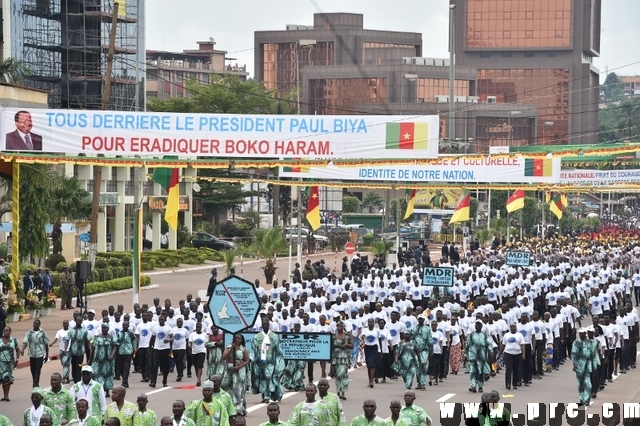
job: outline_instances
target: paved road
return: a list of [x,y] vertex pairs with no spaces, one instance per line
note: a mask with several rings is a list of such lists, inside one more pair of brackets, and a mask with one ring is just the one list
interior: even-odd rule
[[[555,372],[541,381],[535,381],[531,387],[510,391],[505,390],[503,375],[491,379],[485,386],[486,391],[496,389],[503,395],[502,402],[511,403],[513,413],[526,413],[526,404],[530,402],[551,403],[556,402],[577,402],[577,390],[574,374],[566,363],[559,372]],[[388,402],[393,399],[402,399],[405,388],[401,380],[378,384],[372,389],[368,389],[365,369],[361,368],[350,372],[350,387],[344,409],[348,422],[362,411],[362,403],[365,398],[374,398],[378,405],[378,414],[385,417],[389,415]],[[138,394],[145,393],[149,396],[149,408],[155,411],[159,417],[169,415],[172,402],[177,399],[188,401],[199,398],[202,390],[195,388],[195,379],[188,379],[180,383],[175,383],[175,375],[170,376],[169,387],[152,389],[139,381],[139,375],[133,375],[130,381],[131,386],[128,390],[127,399],[134,402]],[[158,285],[157,289],[143,291],[140,295],[140,302],[151,304],[153,297],[170,298],[175,301],[185,296],[187,292],[197,293],[199,289],[205,288],[208,281],[210,266],[201,269],[153,276],[151,284]],[[459,403],[479,402],[479,394],[468,393],[468,375],[461,374],[456,376],[450,375],[445,382],[422,391],[417,391],[417,404],[425,408],[435,421],[439,419],[440,402]],[[638,369],[616,378],[586,412],[601,415],[603,402],[640,402],[640,389],[637,385],[640,374]],[[6,415],[17,425],[21,424],[22,414],[30,404],[29,397],[31,381],[28,367],[15,370],[16,382],[11,390],[11,403],[0,402],[0,413]],[[247,424],[254,425],[267,420],[265,405],[260,403],[259,395],[247,394],[248,410]],[[98,310],[112,304],[123,303],[129,307],[131,292],[90,299],[90,306]],[[281,405],[282,418],[286,419],[295,405],[304,399],[303,393],[287,393]],[[44,319],[43,327],[53,336],[66,312],[56,311],[53,316]],[[61,370],[59,361],[55,360],[44,365],[42,386],[46,386],[51,373]],[[261,277],[259,268],[263,263],[245,264],[245,278],[252,280]],[[14,335],[21,340],[31,322],[22,322],[14,325]],[[320,377],[319,365],[316,365],[315,373],[316,379]],[[281,265],[283,273],[286,269],[287,263],[283,260]],[[324,256],[328,261],[334,254],[329,254]]]

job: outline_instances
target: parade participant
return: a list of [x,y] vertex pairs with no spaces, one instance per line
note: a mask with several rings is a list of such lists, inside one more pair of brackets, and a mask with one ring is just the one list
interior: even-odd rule
[[90,339],[89,333],[82,325],[82,316],[78,313],[74,311],[74,326],[68,330],[66,338],[67,338],[67,345],[69,361],[71,373],[71,377],[74,383],[79,383],[81,380],[81,370],[85,355],[89,356],[91,352]]
[[369,318],[367,321],[367,328],[363,329],[361,337],[361,345],[364,349],[366,363],[369,381],[369,387],[374,388],[374,382],[376,366],[380,361],[380,329],[375,326],[375,322],[373,318]]
[[135,333],[130,330],[128,321],[124,321],[122,324],[122,329],[116,336],[115,340],[118,346],[117,352],[118,354],[117,362],[119,363],[119,370],[121,374],[122,382],[122,387],[129,388],[129,383],[128,381],[130,373],[132,357],[135,352],[137,339]]
[[[204,366],[204,362],[207,350],[206,345],[208,337],[202,330],[203,326],[203,322],[197,322],[195,326],[195,331],[189,335],[189,347],[192,358],[193,368],[194,366],[197,381],[196,386],[201,386],[202,376]],[[188,371],[187,378],[191,377]]]
[[389,426],[409,426],[406,420],[400,417],[400,412],[402,407],[400,400],[392,400],[390,403],[391,416],[385,419]]
[[75,404],[77,416],[68,423],[67,426],[101,426],[102,424],[98,417],[89,415],[88,413],[89,403],[86,399],[80,398]]
[[[348,374],[352,349],[353,345],[350,331],[345,331],[345,323],[339,320],[336,324],[336,330],[333,337],[333,354],[331,363],[336,385],[337,394],[341,400],[346,400],[345,394],[349,387],[349,378]],[[319,388],[321,396],[322,394],[322,388]]]
[[[223,351],[222,360],[225,361],[226,369],[222,383],[222,388],[230,394],[233,399],[234,411],[246,416],[246,405],[245,398],[246,394],[247,372],[250,361],[248,352],[245,346],[244,338],[240,333],[233,337],[232,343]],[[220,375],[216,375],[213,377],[220,377]]]
[[194,422],[197,426],[230,426],[229,416],[224,406],[221,405],[219,401],[213,399],[213,393],[214,383],[208,379],[202,385],[202,399],[191,401],[186,410],[185,415]]
[[259,426],[288,426],[288,423],[280,420],[279,421],[280,409],[278,404],[273,402],[268,404],[267,409],[267,414],[269,421],[261,423]]
[[230,394],[225,391],[221,389],[222,377],[221,375],[214,375],[211,379],[214,385],[212,397],[220,403],[225,409],[229,417],[231,422],[237,413],[233,400]]
[[429,385],[438,384],[438,379],[440,375],[440,370],[442,367],[440,360],[443,355],[444,345],[446,338],[445,334],[442,331],[438,330],[438,321],[431,321],[431,331],[433,346],[433,351],[429,359],[428,373],[429,377]]
[[316,399],[317,390],[315,384],[308,384],[305,389],[305,393],[306,399],[295,406],[290,415],[288,422],[288,426],[304,426],[327,425],[331,425],[331,414],[327,406],[322,402]]
[[414,404],[416,397],[414,391],[407,390],[404,395],[404,400],[405,404],[400,411],[400,418],[406,421],[409,426],[419,426],[423,424],[430,426],[432,421],[424,409]]
[[109,332],[109,324],[104,322],[101,326],[101,333],[94,337],[91,347],[91,354],[89,363],[93,366],[93,377],[95,381],[101,383],[105,391],[105,396],[108,397],[111,390],[114,386],[113,382],[115,369],[115,357],[118,347],[115,338]]
[[411,389],[413,385],[413,381],[419,366],[419,354],[416,342],[411,337],[410,332],[406,332],[402,334],[402,339],[396,350],[396,360],[392,367],[402,378],[407,389]]
[[50,380],[51,388],[48,390],[43,392],[42,404],[52,409],[61,425],[66,425],[71,420],[77,417],[74,399],[70,392],[62,387],[62,376],[58,373],[52,373]]
[[417,389],[425,390],[426,386],[428,374],[429,359],[433,352],[433,344],[431,328],[424,324],[426,318],[422,315],[418,315],[418,323],[411,331],[411,337],[416,342],[416,346],[418,357],[418,367],[416,376],[417,380]]
[[363,403],[363,409],[364,413],[357,416],[351,421],[351,426],[387,426],[387,421],[380,417],[375,414],[377,406],[375,400],[371,399],[366,399]]
[[578,392],[580,400],[579,404],[588,406],[590,403],[592,392],[591,373],[597,362],[595,349],[593,344],[587,340],[587,332],[586,328],[580,328],[578,332],[579,338],[574,342],[571,354],[571,358],[573,365],[573,369],[576,374],[576,378],[578,383]]
[[0,414],[0,426],[13,426],[13,423],[5,416]]
[[126,394],[126,389],[121,386],[117,386],[113,389],[111,398],[113,402],[108,405],[104,414],[104,418],[109,418],[113,417],[117,418],[122,426],[134,426],[134,418],[139,408],[133,403],[125,400]]
[[153,347],[153,362],[150,377],[149,387],[156,387],[156,381],[159,369],[162,375],[162,381],[163,387],[167,387],[167,382],[169,371],[169,357],[171,350],[171,344],[173,340],[172,328],[166,324],[166,317],[162,314],[158,319],[158,325],[154,327],[151,333],[150,347]]
[[69,346],[68,337],[67,337],[69,330],[69,320],[63,320],[63,329],[58,330],[53,341],[49,345],[50,349],[54,344],[59,342],[59,352],[60,360],[62,367],[63,371],[62,376],[62,383],[65,384],[69,383],[70,357],[68,350]]
[[330,422],[326,424],[329,426],[345,426],[345,418],[340,399],[336,394],[328,391],[329,387],[330,387],[329,382],[326,378],[323,378],[318,381],[318,398],[327,408],[330,415]]
[[81,381],[73,385],[70,389],[70,393],[76,402],[82,398],[88,401],[88,416],[94,415],[99,418],[102,418],[107,406],[105,394],[102,384],[92,380],[93,368],[88,365],[82,366],[81,377]]
[[207,378],[209,379],[217,374],[225,374],[226,367],[222,358],[224,351],[224,332],[214,325],[211,325],[210,330],[211,332],[208,337],[208,340],[205,344],[207,352]]
[[18,341],[15,338],[11,336],[11,327],[5,326],[2,333],[2,339],[0,339],[0,383],[2,384],[3,396],[1,400],[2,401],[10,402],[9,395],[10,389],[15,380],[13,375],[13,371],[17,366],[21,354]]
[[250,357],[251,361],[251,386],[253,394],[262,394],[262,402],[267,404],[270,400],[279,401],[282,399],[283,394],[280,383],[284,368],[284,358],[280,344],[279,336],[270,330],[270,321],[264,316],[261,321],[262,330],[254,336],[252,344],[252,349]]
[[465,351],[465,356],[467,360],[467,365],[466,372],[470,374],[470,392],[483,392],[485,376],[489,375],[491,371],[489,364],[489,355],[492,349],[492,345],[487,335],[482,332],[483,325],[482,321],[476,321],[475,326],[475,331],[468,336]]
[[35,386],[31,393],[31,398],[32,406],[25,411],[23,417],[23,426],[38,425],[42,417],[46,414],[50,415],[54,426],[59,426],[60,423],[54,411],[50,408],[42,404],[43,397],[43,393],[41,389]]
[[137,397],[137,411],[134,415],[133,422],[134,426],[155,426],[157,423],[157,418],[155,412],[147,408],[148,398],[146,394],[142,394]]
[[40,328],[42,322],[38,319],[33,320],[33,328],[26,333],[21,350],[21,355],[24,356],[24,352],[28,345],[29,362],[32,379],[32,384],[34,388],[39,387],[40,376],[43,364],[48,361],[49,345],[50,341],[46,332]]
[[172,422],[171,426],[195,426],[195,422],[184,415],[186,408],[184,401],[180,400],[176,400],[172,406],[173,417],[171,418]]
[[498,356],[499,359],[500,354],[504,354],[504,360],[506,369],[505,374],[505,383],[507,389],[511,389],[511,384],[513,385],[513,389],[517,389],[519,379],[520,367],[522,360],[525,359],[525,353],[524,348],[525,344],[522,334],[518,333],[516,324],[512,323],[510,326],[510,332],[505,334],[502,339],[501,346]]

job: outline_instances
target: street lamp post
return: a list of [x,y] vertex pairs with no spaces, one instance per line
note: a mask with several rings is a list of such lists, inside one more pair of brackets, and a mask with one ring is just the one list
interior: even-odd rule
[[[311,46],[316,45],[316,40],[310,39],[300,39],[296,44],[295,58],[296,60],[296,105],[297,115],[301,115],[300,88],[301,90],[300,77],[299,53],[300,47]],[[302,233],[301,229],[302,223],[302,210],[301,206],[302,196],[302,186],[298,186],[296,189],[298,202],[297,233],[297,251],[296,255],[297,263],[301,264],[302,260]]]
[[412,74],[408,73],[402,75],[400,85],[401,92],[400,97],[400,115],[404,114],[403,113],[403,83],[405,79],[409,80],[414,81],[418,78],[418,74]]

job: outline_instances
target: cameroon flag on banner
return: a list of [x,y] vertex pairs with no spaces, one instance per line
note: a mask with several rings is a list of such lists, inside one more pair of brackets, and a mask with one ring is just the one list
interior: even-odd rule
[[308,198],[306,218],[310,225],[313,231],[317,230],[321,226],[320,215],[319,195],[318,186],[311,186],[309,191]]
[[409,122],[404,122],[400,123],[386,123],[386,149],[419,150],[428,150],[428,134],[429,132],[428,123],[424,122],[411,123]]
[[177,232],[178,224],[179,200],[179,185],[180,173],[178,168],[159,168],[154,171],[152,178],[153,181],[161,185],[168,193],[164,217],[171,228]]
[[407,189],[406,192],[406,197],[408,197],[407,202],[407,208],[404,216],[404,220],[408,219],[413,213],[415,204],[415,200],[417,192],[417,190],[415,189]]
[[552,159],[544,158],[546,159],[525,159],[525,171],[524,175],[534,177],[547,177],[552,176],[552,166],[553,164]]
[[453,223],[462,222],[468,221],[470,217],[470,194],[468,191],[462,198],[459,202],[453,215],[449,223]]
[[560,194],[558,194],[554,197],[553,197],[550,203],[549,208],[559,220],[561,219],[563,215],[563,211],[562,211],[564,207],[562,203],[562,198]]

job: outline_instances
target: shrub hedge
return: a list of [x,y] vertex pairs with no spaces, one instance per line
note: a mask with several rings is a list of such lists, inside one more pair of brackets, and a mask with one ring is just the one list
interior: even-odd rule
[[[131,289],[133,285],[133,277],[125,277],[99,282],[90,282],[85,286],[86,294],[90,295],[120,290]],[[140,286],[143,287],[150,285],[152,279],[148,276],[142,274],[140,282]],[[57,297],[61,297],[59,285],[58,287],[54,287],[54,292]]]

